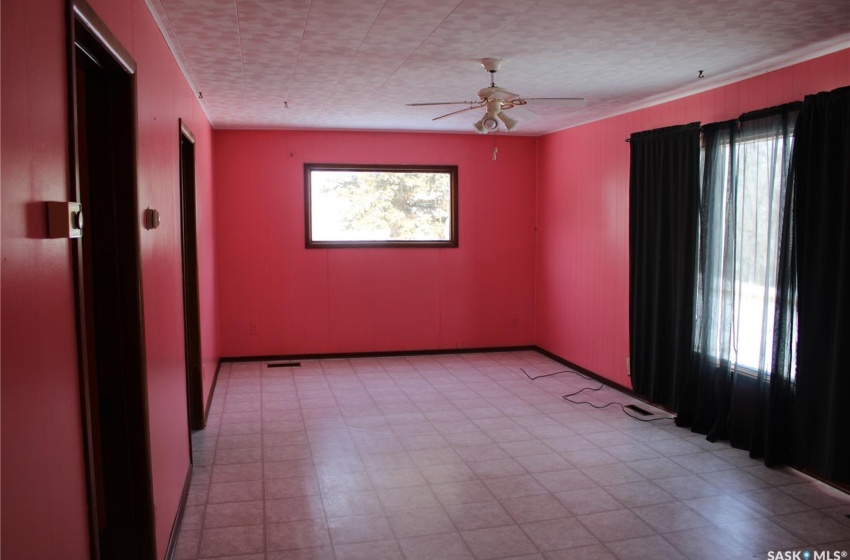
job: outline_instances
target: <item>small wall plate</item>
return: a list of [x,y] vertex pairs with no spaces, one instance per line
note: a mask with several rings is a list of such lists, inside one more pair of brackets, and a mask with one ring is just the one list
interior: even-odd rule
[[47,234],[48,238],[82,238],[83,218],[81,203],[71,202],[60,202],[50,201],[46,202],[47,224]]

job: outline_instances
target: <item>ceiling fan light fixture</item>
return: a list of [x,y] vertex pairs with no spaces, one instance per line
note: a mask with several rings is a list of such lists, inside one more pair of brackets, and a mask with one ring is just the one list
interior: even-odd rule
[[496,117],[500,117],[502,108],[501,101],[494,99],[489,99],[486,104],[487,112],[481,120],[483,127],[490,131],[496,131],[499,127],[499,121]]
[[508,132],[509,131],[514,131],[518,126],[518,121],[504,114],[504,112],[499,112],[498,118],[502,120]]
[[481,122],[484,128],[490,131],[498,130],[499,122],[497,119],[493,117],[488,114],[488,115],[483,118]]
[[472,125],[479,134],[486,134],[490,131],[498,131],[502,124],[508,133],[515,130],[520,126],[518,120],[504,114],[504,110],[515,109],[511,114],[522,119],[538,118],[542,116],[524,107],[529,101],[554,104],[567,107],[584,107],[586,99],[580,98],[567,98],[563,97],[541,98],[530,97],[524,98],[495,84],[494,77],[501,65],[503,59],[495,58],[480,58],[481,65],[490,73],[490,86],[480,89],[477,94],[478,100],[472,101],[417,103],[410,103],[409,106],[442,105],[464,105],[465,108],[458,110],[433,118],[434,121],[449,117],[472,110],[486,109],[484,115]]

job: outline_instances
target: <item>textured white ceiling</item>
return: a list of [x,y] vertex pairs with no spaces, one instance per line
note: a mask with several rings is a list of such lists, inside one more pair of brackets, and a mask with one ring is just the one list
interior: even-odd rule
[[583,109],[528,104],[545,118],[523,120],[515,134],[539,135],[710,88],[850,46],[850,0],[146,0],[193,88],[204,95],[201,102],[215,128],[296,128],[473,132],[472,123],[480,117],[477,110],[432,122],[454,107],[406,107],[412,102],[477,100],[476,91],[488,84],[489,76],[477,59],[497,56],[505,61],[495,83],[525,97],[586,97]]

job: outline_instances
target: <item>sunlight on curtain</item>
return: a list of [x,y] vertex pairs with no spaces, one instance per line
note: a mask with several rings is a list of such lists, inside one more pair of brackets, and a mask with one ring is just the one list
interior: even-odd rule
[[793,120],[775,116],[742,121],[739,129],[736,122],[724,123],[706,135],[699,278],[698,282],[696,351],[715,358],[717,365],[744,373],[762,374],[771,372],[776,302],[776,281],[779,261],[780,217],[784,202],[792,143]]

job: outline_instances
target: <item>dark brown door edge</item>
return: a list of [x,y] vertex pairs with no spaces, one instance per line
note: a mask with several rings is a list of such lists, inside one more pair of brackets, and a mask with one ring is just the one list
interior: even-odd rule
[[69,141],[72,178],[71,199],[82,203],[84,219],[83,237],[71,242],[75,276],[81,393],[90,513],[91,553],[93,558],[152,559],[156,554],[153,497],[151,475],[140,251],[140,214],[138,210],[136,178],[136,100],[135,61],[83,0],[71,0],[68,4]]
[[200,303],[197,240],[197,214],[195,172],[195,138],[181,118],[179,125],[179,142],[180,182],[182,265],[183,277],[184,335],[189,423],[192,430],[201,429],[205,427],[203,404],[203,377],[200,326]]

